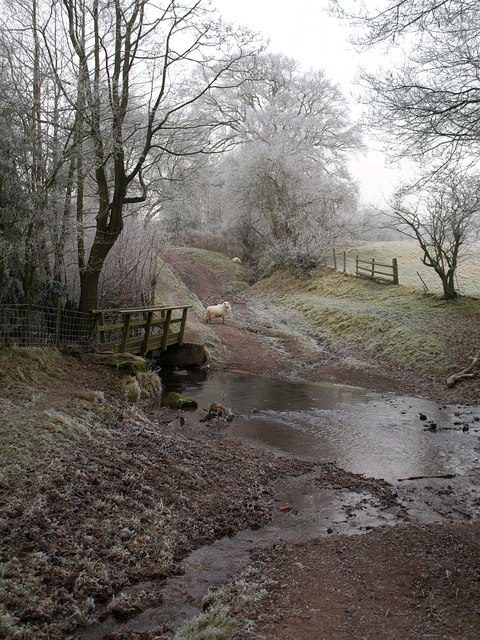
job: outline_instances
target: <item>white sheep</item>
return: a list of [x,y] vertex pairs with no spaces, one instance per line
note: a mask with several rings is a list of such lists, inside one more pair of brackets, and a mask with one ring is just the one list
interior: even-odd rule
[[206,312],[205,321],[208,323],[213,319],[220,316],[225,324],[225,316],[231,312],[231,304],[227,301],[220,304],[207,307]]
[[242,262],[240,258],[236,257],[234,257],[233,259],[232,257],[232,262],[236,264],[241,264]]

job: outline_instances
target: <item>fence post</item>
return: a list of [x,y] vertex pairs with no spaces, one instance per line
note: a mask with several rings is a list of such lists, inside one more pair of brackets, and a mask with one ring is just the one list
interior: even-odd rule
[[347,252],[343,251],[343,273],[346,274],[346,253]]
[[333,257],[334,269],[336,272],[337,268],[337,263],[335,249],[333,249]]
[[392,259],[393,275],[393,283],[397,285],[399,285],[398,265],[397,257]]
[[371,277],[374,278],[375,272],[375,258],[372,258],[372,262]]
[[185,328],[186,324],[188,309],[188,307],[185,307],[182,312],[182,317],[178,341],[179,346],[183,346]]
[[122,340],[120,352],[124,353],[127,347],[128,339],[129,338],[130,326],[131,315],[130,313],[126,313],[124,317],[124,323]]
[[357,277],[358,275],[358,270],[359,272],[358,265],[358,260],[359,262],[358,254],[355,259],[355,273]]
[[60,297],[57,298],[56,309],[56,317],[55,340],[55,346],[57,346],[58,347],[60,340],[61,318],[62,308],[62,301]]

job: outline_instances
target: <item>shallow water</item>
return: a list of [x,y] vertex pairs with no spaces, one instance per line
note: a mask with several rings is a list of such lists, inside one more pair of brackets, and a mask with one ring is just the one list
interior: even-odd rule
[[[210,372],[200,371],[193,372],[180,371],[162,373],[165,391],[181,391],[196,400],[200,407],[195,418],[214,400],[232,409],[236,417],[230,429],[233,435],[276,451],[319,462],[331,461],[351,472],[392,481],[413,476],[452,474],[463,475],[478,466],[479,454],[478,448],[480,424],[480,406],[470,407],[446,406],[421,398],[371,392],[364,389],[335,384],[271,380],[246,374],[217,371]],[[440,431],[432,432],[425,427],[433,420]],[[428,416],[426,421],[419,420],[420,412]],[[464,424],[468,425],[469,431],[461,431]]]
[[[200,409],[184,415],[195,425],[211,402],[217,401],[232,409],[236,416],[233,422],[225,427],[231,434],[257,446],[318,462],[336,461],[337,465],[352,472],[394,481],[411,476],[429,476],[449,473],[463,475],[452,481],[456,487],[452,504],[445,504],[444,493],[424,495],[416,491],[417,482],[399,483],[399,503],[386,506],[367,490],[332,488],[316,482],[316,472],[297,478],[286,478],[277,482],[274,489],[277,506],[288,504],[294,507],[287,512],[274,508],[272,521],[257,531],[245,530],[194,551],[183,561],[184,574],[170,578],[162,584],[148,583],[133,586],[129,591],[160,591],[163,605],[145,610],[128,621],[122,622],[111,616],[75,635],[82,640],[100,640],[115,633],[150,634],[171,638],[187,619],[199,613],[202,599],[208,589],[221,586],[236,576],[250,564],[250,550],[284,542],[297,543],[331,534],[362,534],[375,527],[409,521],[438,522],[455,518],[460,521],[470,520],[468,503],[477,513],[480,488],[474,472],[478,465],[479,422],[480,407],[446,407],[424,399],[374,393],[359,388],[329,384],[275,381],[246,374],[200,371],[162,372],[164,391],[179,391],[196,399]],[[436,433],[425,431],[425,421],[418,420],[420,411],[444,429]],[[469,423],[469,432],[461,432],[461,425],[453,422]]]

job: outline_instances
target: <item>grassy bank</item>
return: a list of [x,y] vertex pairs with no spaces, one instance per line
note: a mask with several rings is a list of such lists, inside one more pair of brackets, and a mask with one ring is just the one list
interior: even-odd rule
[[2,541],[0,556],[0,637],[55,640],[67,637],[76,627],[88,624],[111,612],[124,617],[155,603],[159,590],[141,592],[135,602],[122,600],[122,590],[143,580],[157,581],[177,570],[179,559],[194,547],[245,526],[264,522],[268,517],[268,493],[262,494],[271,479],[292,466],[230,443],[207,427],[190,430],[179,428],[173,414],[144,404],[130,405],[113,392],[117,373],[101,367],[91,368],[51,350],[5,350],[0,352],[0,534]]
[[266,296],[291,309],[301,312],[310,322],[315,331],[333,341],[341,341],[357,348],[367,355],[393,365],[423,373],[429,372],[444,373],[458,366],[463,366],[480,343],[480,302],[464,298],[454,302],[447,303],[434,294],[425,294],[413,288],[402,286],[387,286],[349,276],[344,277],[328,269],[317,269],[309,275],[299,277],[286,271],[279,271],[257,283],[253,288],[254,293]]

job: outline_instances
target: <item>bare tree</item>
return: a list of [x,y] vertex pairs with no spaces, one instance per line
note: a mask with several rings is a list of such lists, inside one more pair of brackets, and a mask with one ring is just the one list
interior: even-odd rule
[[[256,44],[249,32],[223,27],[205,0],[168,1],[159,4],[151,0],[114,0],[106,4],[96,0],[63,0],[60,6],[55,4],[42,26],[43,40],[65,100],[71,107],[71,130],[75,131],[69,153],[77,152],[77,187],[81,201],[77,200],[77,221],[80,229],[85,225],[84,190],[93,180],[96,204],[94,237],[88,250],[85,236],[79,231],[78,240],[80,275],[80,309],[85,311],[96,307],[100,275],[106,258],[122,231],[126,207],[146,202],[152,163],[161,161],[161,154],[200,154],[221,150],[223,141],[221,133],[222,115],[208,110],[209,119],[201,120],[197,106],[209,93],[229,87],[232,76],[224,83],[223,76],[236,67],[255,50]],[[69,73],[56,73],[54,61],[55,50],[52,23],[56,11],[62,11],[66,28],[64,35],[71,49]],[[61,22],[55,21],[55,36]]]
[[372,91],[366,98],[372,107],[374,125],[387,134],[389,142],[387,149],[395,156],[428,159],[430,174],[458,161],[476,163],[480,149],[480,114],[478,108],[480,97],[480,65],[478,53],[480,45],[480,4],[475,0],[384,0],[379,9],[377,3],[357,3],[353,5],[342,0],[333,0],[337,13],[348,19],[356,28],[354,39],[360,47],[369,48],[379,44],[390,47],[401,46],[402,63],[384,72],[364,73],[363,78]]
[[480,177],[463,177],[450,173],[427,186],[423,194],[418,195],[409,187],[404,187],[398,191],[391,205],[393,213],[393,227],[403,234],[418,241],[423,253],[422,262],[437,273],[442,282],[443,296],[446,300],[454,299],[457,295],[455,287],[455,275],[464,245],[471,239],[480,214]]

